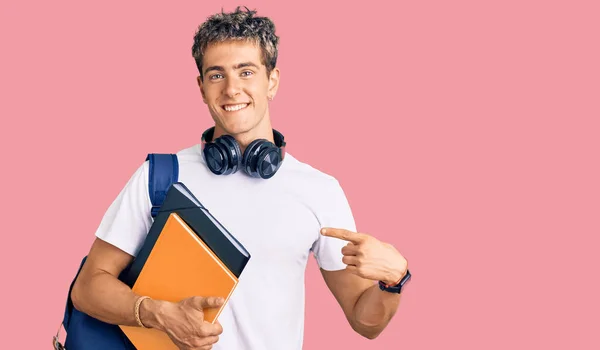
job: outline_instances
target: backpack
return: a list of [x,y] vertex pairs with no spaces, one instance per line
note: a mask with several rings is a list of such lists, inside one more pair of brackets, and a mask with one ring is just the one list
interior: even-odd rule
[[[103,350],[107,349],[116,350],[136,350],[133,345],[122,331],[118,325],[108,324],[92,317],[74,308],[71,298],[72,288],[86,260],[87,256],[82,260],[78,270],[69,288],[64,315],[61,326],[66,330],[67,335],[63,346],[59,341],[60,328],[53,340],[54,349],[59,350],[65,349],[70,350]],[[151,212],[152,219],[156,216],[162,204],[171,185],[179,180],[179,166],[176,154],[148,154],[146,161],[149,161],[149,176],[148,189],[152,205]],[[118,276],[121,281],[130,265]]]

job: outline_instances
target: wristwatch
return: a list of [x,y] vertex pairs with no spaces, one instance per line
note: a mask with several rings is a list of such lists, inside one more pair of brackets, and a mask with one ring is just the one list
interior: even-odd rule
[[403,286],[410,280],[411,276],[411,275],[408,269],[404,277],[400,280],[398,284],[394,285],[386,285],[383,281],[379,281],[379,288],[383,291],[400,294]]

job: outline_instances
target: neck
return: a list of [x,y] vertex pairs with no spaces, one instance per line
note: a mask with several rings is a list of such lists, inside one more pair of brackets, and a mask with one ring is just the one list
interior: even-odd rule
[[249,130],[238,133],[229,133],[217,124],[214,131],[213,140],[225,134],[233,136],[240,146],[240,149],[243,155],[248,145],[253,141],[257,139],[265,139],[273,143],[274,143],[273,129],[270,122],[268,118],[264,118],[258,125]]

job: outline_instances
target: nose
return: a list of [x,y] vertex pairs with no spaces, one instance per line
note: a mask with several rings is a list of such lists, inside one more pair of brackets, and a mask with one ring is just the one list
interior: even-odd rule
[[240,94],[241,90],[241,85],[238,79],[232,78],[230,78],[226,80],[226,86],[225,84],[224,94],[229,97],[232,98]]

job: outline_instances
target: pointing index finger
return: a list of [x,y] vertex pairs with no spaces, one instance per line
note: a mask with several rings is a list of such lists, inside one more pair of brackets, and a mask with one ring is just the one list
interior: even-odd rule
[[326,227],[321,229],[321,233],[325,236],[337,238],[351,242],[357,244],[361,243],[364,239],[364,236],[362,234],[343,229]]

